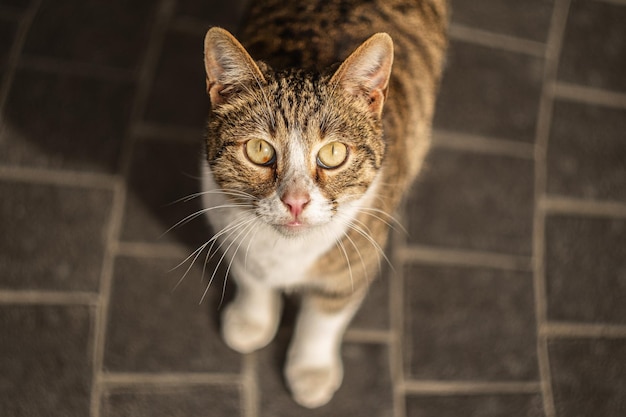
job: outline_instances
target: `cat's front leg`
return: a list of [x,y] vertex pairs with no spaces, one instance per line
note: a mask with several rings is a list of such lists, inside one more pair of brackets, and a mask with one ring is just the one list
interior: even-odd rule
[[341,384],[343,377],[343,366],[341,358],[341,344],[344,332],[363,298],[363,294],[354,294],[348,299],[343,300],[315,295],[304,296],[294,335],[289,350],[285,372],[285,376],[294,400],[305,407],[314,408],[326,404],[332,397]]
[[254,279],[242,276],[245,272],[236,279],[237,289],[234,300],[227,306],[222,314],[222,335],[225,342],[230,348],[241,353],[250,353],[267,345],[274,337],[278,326],[282,302],[280,293],[268,286],[257,283]]

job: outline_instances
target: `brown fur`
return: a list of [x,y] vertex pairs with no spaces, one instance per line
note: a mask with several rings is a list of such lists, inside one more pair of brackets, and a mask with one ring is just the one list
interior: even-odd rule
[[[305,126],[308,135],[318,140],[328,131],[338,131],[374,138],[367,142],[371,149],[358,160],[359,170],[351,169],[346,172],[311,172],[333,200],[343,193],[361,192],[382,164],[382,186],[373,207],[392,214],[419,169],[430,142],[430,126],[436,92],[445,50],[446,10],[444,1],[398,1],[380,0],[368,2],[347,1],[299,2],[270,0],[254,2],[240,38],[255,59],[260,59],[271,66],[259,65],[261,82],[267,83],[266,94],[276,112],[275,124],[269,127],[276,137],[284,137],[290,124]],[[384,113],[384,142],[376,141],[382,126],[376,118],[367,120],[364,109],[329,88],[329,67],[342,59],[373,32],[388,32],[394,40],[395,58]],[[328,307],[338,308],[342,305],[336,301],[365,286],[372,279],[380,261],[379,249],[358,232],[350,231],[342,243],[349,261],[338,247],[327,253],[310,273],[310,283],[319,299],[323,293],[329,297]],[[228,114],[227,118],[211,117],[209,134],[222,135],[234,142],[258,128],[255,116],[263,113],[264,99],[253,89],[252,98],[215,111],[217,116]],[[259,175],[258,170],[233,171],[218,169],[216,175],[225,187],[232,186],[228,178],[243,175],[251,185],[247,191],[257,195],[267,195],[281,174],[280,169]],[[388,226],[371,215],[361,214],[358,220],[381,248],[385,246],[388,233]],[[209,142],[208,158],[213,168],[217,158],[233,158],[232,149],[226,145],[225,140]],[[348,261],[352,265],[352,279],[346,279]],[[333,105],[329,110],[326,98],[334,95]],[[295,67],[320,70],[318,72],[291,69]],[[382,108],[384,97],[377,97]]]

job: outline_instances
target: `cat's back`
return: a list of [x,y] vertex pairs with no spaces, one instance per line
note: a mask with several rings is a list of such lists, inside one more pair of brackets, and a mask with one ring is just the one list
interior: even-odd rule
[[395,66],[404,66],[411,56],[421,58],[433,73],[439,73],[441,54],[445,46],[445,31],[447,19],[446,0],[319,0],[303,1],[281,0],[254,0],[242,27],[240,38],[254,58],[263,60],[276,69],[288,67],[323,68],[338,62],[343,59],[368,37],[377,32],[387,32],[393,37],[395,48]]

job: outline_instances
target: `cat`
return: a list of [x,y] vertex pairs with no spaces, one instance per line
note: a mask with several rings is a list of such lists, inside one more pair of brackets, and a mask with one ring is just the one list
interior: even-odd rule
[[206,34],[204,48],[207,93],[210,98],[205,157],[202,175],[202,201],[237,288],[234,300],[222,310],[222,336],[228,346],[241,353],[251,352],[266,346],[276,333],[281,311],[282,291],[299,291],[302,300],[283,375],[295,401],[309,409],[328,403],[342,382],[343,370],[340,352],[343,333],[362,301],[384,255],[393,214],[419,170],[429,146],[432,114],[447,44],[447,9],[445,0],[294,1],[266,0],[253,2],[240,36],[247,49],[228,31],[214,26]]

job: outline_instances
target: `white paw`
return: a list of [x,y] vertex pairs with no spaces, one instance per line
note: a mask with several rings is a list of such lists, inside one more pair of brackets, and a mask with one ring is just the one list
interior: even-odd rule
[[231,303],[225,309],[222,315],[222,336],[226,344],[232,349],[241,353],[249,353],[264,347],[272,340],[276,332],[278,324],[278,317],[267,317],[264,319],[259,316],[255,317],[245,314],[235,303]]
[[301,405],[308,408],[315,408],[324,405],[330,401],[336,391],[340,387],[343,377],[343,370],[341,361],[337,361],[334,365],[315,367],[298,366],[288,364],[285,373],[286,379],[293,397],[296,402]]

